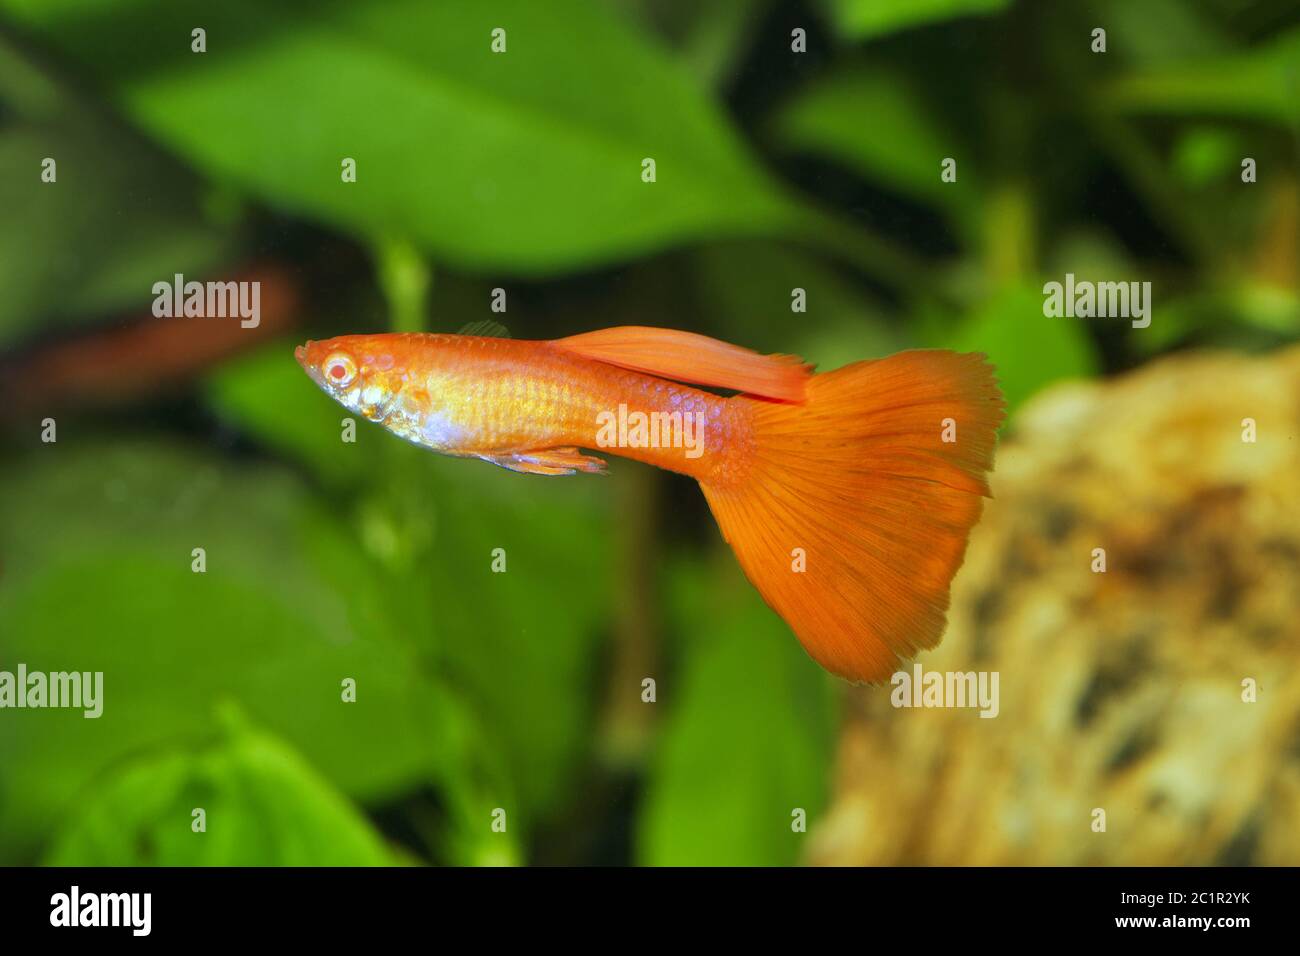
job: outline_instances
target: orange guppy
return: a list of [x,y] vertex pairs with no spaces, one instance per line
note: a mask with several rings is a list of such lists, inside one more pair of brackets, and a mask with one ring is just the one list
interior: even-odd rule
[[[1004,403],[985,356],[938,350],[908,351],[818,374],[796,356],[765,355],[692,333],[644,327],[618,327],[550,341],[527,341],[482,336],[403,333],[343,336],[298,347],[295,357],[314,381],[345,407],[410,441],[447,455],[480,458],[515,471],[546,476],[603,471],[605,462],[579,449],[596,449],[688,475],[699,482],[718,524],[750,581],[823,667],[852,681],[885,681],[903,659],[937,644],[943,633],[951,581],[963,559],[969,534],[980,515]],[[682,383],[715,387],[739,393],[725,397]]]

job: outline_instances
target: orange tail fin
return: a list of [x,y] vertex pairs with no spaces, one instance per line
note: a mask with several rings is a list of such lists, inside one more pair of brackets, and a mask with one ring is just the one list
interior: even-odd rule
[[730,484],[701,482],[710,507],[745,572],[770,606],[791,626],[810,655],[829,670],[853,681],[883,681],[902,659],[937,644],[944,630],[950,583],[963,559],[969,534],[980,515],[1004,403],[984,355],[912,350],[811,377],[802,404],[783,404],[741,395],[732,401],[753,403],[752,461],[746,476]]

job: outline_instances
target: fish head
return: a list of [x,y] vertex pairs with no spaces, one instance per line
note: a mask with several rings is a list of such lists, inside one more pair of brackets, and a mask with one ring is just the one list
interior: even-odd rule
[[392,336],[376,335],[347,335],[320,341],[309,341],[295,349],[295,357],[309,377],[324,391],[350,411],[376,422],[383,420],[401,392],[405,377],[392,347]]

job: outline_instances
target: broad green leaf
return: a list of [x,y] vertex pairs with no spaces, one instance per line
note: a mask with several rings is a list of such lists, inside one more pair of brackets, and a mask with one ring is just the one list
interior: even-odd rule
[[[0,848],[17,854],[49,828],[89,780],[135,750],[160,746],[203,730],[216,702],[231,698],[259,724],[289,741],[338,788],[361,800],[384,799],[434,775],[455,759],[442,724],[458,702],[425,670],[418,648],[431,642],[434,625],[428,597],[405,578],[384,573],[324,510],[305,496],[303,485],[276,468],[232,466],[160,443],[118,438],[113,444],[85,441],[60,420],[60,440],[7,463],[0,475],[0,660],[9,671],[20,661],[30,670],[104,672],[103,714],[95,720],[69,710],[12,710],[0,722]],[[206,571],[194,573],[192,548],[205,548]],[[356,703],[342,702],[342,684],[356,680]]]
[[[0,126],[0,208],[3,212],[0,253],[0,348],[39,333],[151,303],[153,283],[180,273],[198,273],[219,263],[230,251],[229,235],[204,221],[193,179],[174,163],[72,95],[26,61],[8,42],[0,39],[0,111],[12,104],[16,116]],[[42,182],[44,160],[54,159],[54,182]]]
[[[368,463],[373,460],[373,443],[385,437],[379,431],[361,427],[363,423],[314,386],[293,357],[295,343],[284,339],[224,365],[210,376],[205,390],[210,403],[224,420],[236,425],[256,440],[309,465],[316,474],[336,482],[356,482],[364,477]],[[344,420],[351,418],[355,441],[344,442]]]
[[624,520],[611,506],[621,469],[648,467],[632,462],[614,462],[610,481],[590,476],[539,478],[509,472],[480,461],[445,458],[382,433],[392,486],[373,516],[402,530],[414,526],[431,528],[430,537],[416,553],[413,577],[435,597],[442,655],[449,678],[474,705],[487,737],[500,747],[493,755],[508,771],[518,803],[508,807],[511,823],[529,827],[560,809],[573,794],[581,764],[591,746],[597,700],[590,691],[599,672],[614,591],[612,546]]
[[[1094,0],[1078,10],[1078,14],[1106,27],[1114,52],[1121,55],[1126,62],[1136,62],[1146,66],[1163,65],[1227,53],[1231,48],[1229,39],[1214,18],[1211,4],[1188,3],[1184,0],[1144,0],[1140,4],[1127,0]],[[1079,19],[1068,21],[1071,27],[1078,25]]]
[[[872,181],[969,217],[973,212],[978,176],[952,132],[933,122],[933,113],[900,75],[873,68],[853,67],[815,82],[780,109],[773,122],[775,135],[785,148],[823,155],[844,163]],[[950,157],[958,161],[958,176],[952,183],[941,180],[941,162]]]
[[1300,335],[1300,298],[1294,290],[1254,280],[1239,278],[1201,288],[1162,304],[1156,321],[1146,330],[1134,330],[1134,345],[1140,354],[1151,357],[1192,339],[1197,346],[1259,351],[1276,347],[1280,342],[1293,341]]
[[[239,0],[203,8],[201,17],[179,4],[142,0],[116,4],[108,16],[91,0],[59,0],[33,5],[5,0],[22,21],[93,73],[135,123],[205,172],[238,184],[271,205],[311,216],[349,232],[410,240],[443,260],[474,268],[540,273],[616,260],[688,240],[781,229],[795,214],[689,74],[600,5],[572,0],[498,2],[398,0],[360,4],[268,4]],[[201,20],[207,29],[207,53],[190,53],[190,30]],[[343,159],[356,160],[356,183],[342,182]],[[492,52],[493,31],[505,29],[506,53]],[[642,182],[642,160],[656,163],[656,182]]]
[[[287,745],[263,733],[241,728],[228,731],[223,739],[203,748],[173,751],[131,762],[78,797],[70,824],[65,825],[44,863],[57,866],[391,866],[399,861],[360,813]],[[194,809],[203,810],[202,829],[196,833]]]
[[1201,189],[1217,180],[1221,180],[1232,172],[1239,172],[1239,164],[1243,154],[1240,136],[1233,130],[1216,127],[1193,127],[1182,134],[1176,143],[1170,164],[1183,184],[1190,188]]
[[890,327],[882,308],[850,278],[816,257],[788,246],[758,241],[708,245],[692,255],[696,294],[711,334],[761,352],[798,353],[824,371],[855,361],[884,355],[906,346],[903,337]]
[[699,3],[694,0],[617,0],[649,28],[663,34],[694,73],[711,86],[725,85],[733,77],[738,61],[763,25],[771,0],[714,0],[708,3]]
[[728,555],[711,570],[685,564],[674,568],[672,617],[685,665],[677,679],[658,681],[658,706],[669,709],[638,830],[638,861],[650,865],[788,865],[798,861],[808,834],[794,830],[795,810],[803,810],[810,830],[826,800],[833,735],[832,680],[807,656],[785,624],[765,606]]
[[[614,494],[608,482],[584,476],[543,480],[508,472],[479,461],[446,458],[404,442],[371,423],[357,420],[355,444],[340,441],[340,421],[346,413],[303,375],[286,346],[276,345],[214,376],[208,394],[225,419],[330,479],[365,489],[358,512],[359,536],[373,559],[429,596],[438,625],[440,655],[492,741],[500,743],[492,758],[513,783],[519,804],[508,808],[510,819],[533,823],[555,808],[574,783],[571,775],[589,740],[593,703],[586,691],[596,668],[602,622],[608,617],[612,592],[610,544],[620,527],[609,506]],[[499,548],[505,572],[492,570]]]
[[1011,0],[828,0],[833,21],[841,34],[852,39],[863,40],[930,23],[968,16],[996,14],[1007,8]]
[[1139,69],[1118,78],[1106,88],[1106,101],[1117,110],[1142,114],[1164,114],[1197,116],[1218,115],[1274,122],[1293,130],[1300,125],[1300,30],[1291,30],[1253,49],[1243,52]]

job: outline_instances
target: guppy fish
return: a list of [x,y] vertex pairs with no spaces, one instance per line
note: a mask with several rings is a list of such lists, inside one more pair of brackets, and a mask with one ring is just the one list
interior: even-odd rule
[[[518,472],[550,476],[601,472],[606,463],[579,450],[598,449],[695,477],[748,578],[823,667],[854,682],[885,681],[903,659],[937,644],[944,630],[950,583],[963,558],[969,533],[979,517],[1004,404],[985,356],[938,350],[908,351],[818,374],[796,356],[762,354],[693,333],[644,327],[617,327],[550,341],[526,341],[484,336],[404,333],[342,336],[297,347],[295,356],[309,376],[341,405],[405,439],[446,455],[479,458]],[[736,391],[728,398],[684,383]]]

